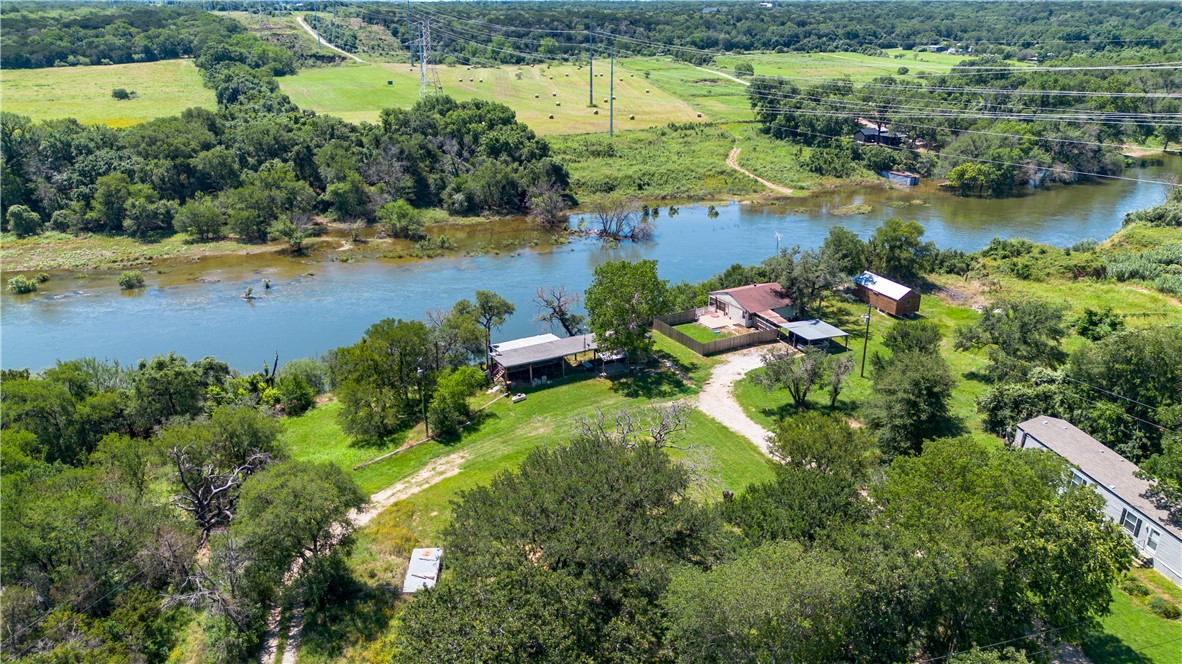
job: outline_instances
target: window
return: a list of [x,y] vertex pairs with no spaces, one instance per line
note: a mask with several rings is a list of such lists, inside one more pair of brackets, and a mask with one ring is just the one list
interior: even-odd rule
[[1159,542],[1161,534],[1158,530],[1151,528],[1149,534],[1147,542],[1147,548],[1151,551],[1155,551]]
[[1082,475],[1077,472],[1073,471],[1072,474],[1072,483],[1075,485],[1086,485],[1087,481]]
[[1142,520],[1132,512],[1126,509],[1122,509],[1122,513],[1120,523],[1125,529],[1135,537],[1139,536],[1139,533],[1142,526]]

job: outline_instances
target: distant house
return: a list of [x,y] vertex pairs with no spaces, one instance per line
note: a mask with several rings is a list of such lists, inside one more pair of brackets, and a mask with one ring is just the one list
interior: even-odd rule
[[794,301],[786,294],[778,283],[769,282],[709,292],[707,309],[723,314],[738,324],[748,327],[764,329],[776,329],[790,321],[795,315]]
[[889,129],[879,129],[876,127],[862,127],[857,130],[854,135],[854,140],[859,143],[889,146],[900,146],[904,135],[891,133]]
[[855,286],[855,293],[862,301],[867,303],[879,310],[895,316],[902,316],[918,312],[920,308],[920,296],[909,287],[868,271],[854,278]]
[[887,171],[878,171],[878,175],[887,179],[892,183],[907,186],[917,186],[920,182],[920,177],[916,174],[904,171]]
[[406,576],[402,588],[402,593],[413,593],[425,588],[433,588],[437,583],[441,565],[442,548],[414,548],[408,566]]
[[1152,560],[1153,567],[1176,584],[1182,586],[1182,531],[1167,511],[1157,506],[1147,495],[1150,483],[1135,476],[1138,467],[1084,432],[1064,420],[1040,416],[1017,425],[1015,442],[1023,448],[1050,451],[1067,460],[1073,467],[1073,482],[1090,486],[1106,500],[1105,515],[1121,525],[1131,538],[1142,556]]

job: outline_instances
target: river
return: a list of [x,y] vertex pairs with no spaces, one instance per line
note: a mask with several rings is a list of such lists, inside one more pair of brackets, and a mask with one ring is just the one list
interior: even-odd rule
[[[114,273],[59,273],[36,294],[21,296],[4,293],[0,333],[0,366],[42,368],[57,359],[87,356],[116,359],[126,364],[170,350],[193,359],[213,355],[241,370],[255,370],[278,352],[282,361],[316,354],[356,341],[369,325],[385,317],[422,318],[427,310],[446,307],[480,289],[492,289],[516,303],[517,312],[495,338],[509,338],[543,332],[530,299],[538,286],[562,284],[580,291],[589,284],[593,267],[609,259],[658,259],[660,276],[673,282],[703,280],[735,263],[756,264],[781,246],[817,247],[832,226],[840,224],[866,238],[882,220],[895,216],[920,221],[938,247],[975,251],[995,237],[1021,237],[1062,247],[1087,238],[1103,239],[1119,229],[1124,213],[1161,203],[1167,187],[1147,182],[1109,181],[1034,192],[1027,196],[1002,200],[958,199],[928,185],[907,189],[857,187],[819,194],[782,205],[724,205],[712,219],[704,206],[683,206],[674,218],[663,207],[653,242],[609,247],[594,238],[475,256],[452,255],[428,260],[333,261],[329,251],[308,258],[223,256],[195,262],[156,265],[163,274],[145,271],[149,287],[132,293],[119,291]],[[520,221],[462,231],[461,249],[530,235]],[[1164,163],[1126,170],[1126,177],[1155,181],[1182,175],[1182,158],[1168,158]],[[837,215],[839,207],[869,204],[869,214]],[[240,297],[251,286],[258,297],[250,302]],[[264,291],[263,280],[269,279],[273,288]]]

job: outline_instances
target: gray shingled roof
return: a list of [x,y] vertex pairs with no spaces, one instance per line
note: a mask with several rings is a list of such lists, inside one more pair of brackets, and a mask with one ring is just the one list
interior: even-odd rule
[[1182,538],[1182,530],[1171,518],[1168,511],[1160,508],[1146,496],[1151,486],[1149,482],[1134,476],[1139,467],[1107,447],[1086,433],[1062,419],[1040,416],[1022,423],[1018,426],[1046,447],[1065,459],[1097,483],[1102,484],[1128,504],[1177,537]]
[[512,347],[506,350],[493,352],[492,359],[497,363],[507,369],[556,360],[567,356],[586,351],[596,350],[597,346],[593,334],[586,334],[572,337],[557,339],[520,347]]

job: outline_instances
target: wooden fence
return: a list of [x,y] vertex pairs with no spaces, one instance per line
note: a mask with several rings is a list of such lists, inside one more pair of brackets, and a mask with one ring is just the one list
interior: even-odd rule
[[775,341],[779,338],[779,330],[761,330],[719,339],[709,342],[701,342],[673,328],[672,326],[694,321],[702,310],[688,310],[653,319],[652,328],[702,356],[706,356]]

